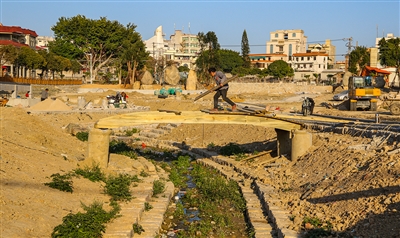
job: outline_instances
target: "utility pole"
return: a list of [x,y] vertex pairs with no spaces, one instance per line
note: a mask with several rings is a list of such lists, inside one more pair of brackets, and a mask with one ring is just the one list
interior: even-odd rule
[[351,36],[350,38],[346,38],[342,39],[345,41],[349,41],[346,44],[346,46],[348,49],[347,53],[345,57],[345,72],[348,71],[349,65],[349,56],[351,52],[351,51],[354,46],[352,46],[352,40],[353,40]]

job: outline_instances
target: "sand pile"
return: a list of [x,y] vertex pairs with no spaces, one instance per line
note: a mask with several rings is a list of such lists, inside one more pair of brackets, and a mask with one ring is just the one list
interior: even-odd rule
[[72,110],[71,107],[67,106],[65,103],[58,99],[52,100],[54,99],[47,99],[43,101],[40,101],[42,102],[36,104],[28,109],[30,111],[67,111]]

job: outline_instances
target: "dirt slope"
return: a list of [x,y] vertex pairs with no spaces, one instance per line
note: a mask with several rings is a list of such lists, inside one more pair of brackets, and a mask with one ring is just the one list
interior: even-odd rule
[[[399,222],[400,196],[400,169],[399,156],[387,156],[386,151],[397,148],[397,144],[386,145],[369,151],[349,149],[349,146],[370,144],[371,140],[343,135],[314,133],[314,145],[307,155],[303,156],[298,162],[289,164],[280,168],[272,167],[265,168],[256,165],[274,154],[262,157],[247,165],[266,182],[273,184],[279,193],[281,201],[278,205],[293,211],[294,218],[293,229],[301,229],[301,217],[309,216],[332,222],[334,230],[341,231],[346,230],[358,237],[398,237],[400,226]],[[74,179],[75,192],[71,194],[59,192],[42,184],[50,181],[49,176],[55,173],[69,172],[77,167],[78,161],[84,159],[87,144],[66,133],[62,128],[71,123],[90,123],[111,115],[107,113],[88,113],[28,114],[24,108],[0,108],[1,144],[0,175],[1,237],[49,237],[54,227],[62,222],[62,218],[70,212],[81,211],[81,203],[90,204],[94,201],[108,201],[108,197],[101,195],[101,186],[83,179]],[[163,139],[182,141],[194,146],[205,147],[210,144],[221,146],[232,142],[244,145],[251,151],[261,151],[273,149],[276,134],[274,130],[252,126],[217,125],[193,126],[183,124]],[[163,109],[180,110],[197,110],[211,107],[211,96],[194,104],[189,99],[181,98],[180,100],[158,99],[153,95],[132,94],[128,96],[135,105],[150,106],[151,110]],[[301,107],[301,102],[280,103],[276,101],[270,104],[287,110]],[[346,114],[346,112],[318,107],[316,111],[333,115]],[[317,105],[332,97],[332,95],[322,95],[316,99]],[[310,191],[306,200],[299,199],[306,191]],[[94,99],[104,97],[104,95],[91,94]],[[252,100],[261,100],[257,97]]]

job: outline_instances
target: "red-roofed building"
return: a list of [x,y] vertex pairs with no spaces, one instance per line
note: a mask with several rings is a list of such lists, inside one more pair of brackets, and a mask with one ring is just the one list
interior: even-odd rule
[[0,45],[13,45],[18,47],[23,46],[28,46],[32,48],[32,49],[36,49],[36,37],[38,36],[36,32],[35,31],[19,27],[20,26],[5,26],[0,23]]
[[[5,26],[0,23],[0,47],[6,45],[11,45],[17,47],[29,47],[34,50],[37,50],[36,45],[36,39],[38,36],[35,31],[19,27],[20,26]],[[9,62],[0,62],[2,70],[0,76],[9,75],[15,75],[17,68]],[[24,76],[26,72],[24,68],[20,68],[17,75],[22,75]]]

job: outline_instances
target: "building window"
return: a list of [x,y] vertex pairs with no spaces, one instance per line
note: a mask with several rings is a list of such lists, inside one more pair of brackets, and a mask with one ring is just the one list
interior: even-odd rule
[[278,33],[275,33],[275,38],[278,38]]
[[283,50],[283,46],[279,46],[279,51],[282,52]]
[[301,57],[301,61],[305,60],[304,59],[304,57]]
[[293,56],[292,55],[292,44],[289,44],[289,57]]
[[314,60],[316,60],[316,56],[314,56]]
[[182,37],[182,41],[188,41],[188,37]]
[[273,51],[273,45],[270,45],[270,52],[272,55]]
[[292,37],[296,37],[296,33],[292,33]]
[[284,39],[287,40],[288,38],[288,34],[286,32],[284,35]]

